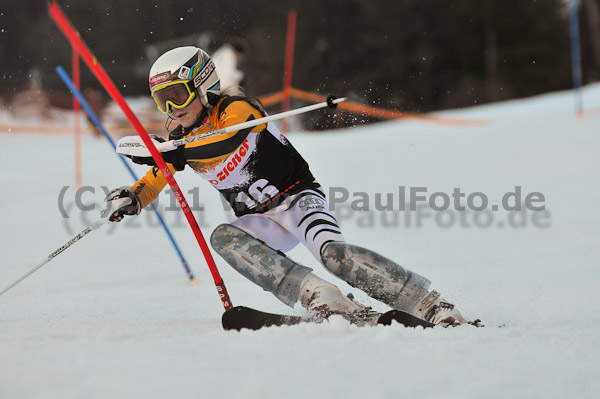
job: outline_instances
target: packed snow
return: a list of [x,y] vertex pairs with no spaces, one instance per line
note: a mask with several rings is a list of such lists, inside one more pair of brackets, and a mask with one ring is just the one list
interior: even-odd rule
[[[424,120],[400,120],[337,131],[290,134],[290,139],[311,165],[312,171],[327,190],[339,199],[346,189],[349,198],[335,207],[347,241],[374,250],[431,279],[434,287],[469,317],[482,319],[486,327],[411,329],[400,325],[358,328],[335,316],[328,322],[241,332],[223,331],[220,321],[223,309],[201,251],[172,195],[161,193],[160,206],[199,283],[190,286],[180,260],[151,211],[92,232],[0,298],[0,398],[214,397],[233,398],[398,398],[402,397],[497,398],[593,398],[599,390],[600,315],[597,309],[600,283],[599,190],[597,175],[600,165],[600,84],[584,89],[585,118],[574,116],[573,93],[567,92],[444,112],[443,117],[486,122],[470,125],[428,123]],[[74,190],[73,137],[47,135],[33,130],[28,134],[0,133],[2,153],[2,261],[0,289],[12,282],[95,220],[106,190],[133,183],[106,140],[86,134],[83,139],[83,190]],[[544,211],[498,212],[453,211],[439,212],[421,205],[416,212],[399,212],[399,187],[409,188],[426,187],[428,197],[437,192],[486,193],[490,207],[519,185],[523,202],[527,193],[542,193]],[[217,192],[190,170],[175,175],[194,209],[206,238],[219,223],[233,220],[233,214],[224,209]],[[244,305],[267,311],[304,314],[299,304],[292,310],[238,274],[215,254],[216,262],[235,305]],[[388,309],[330,275],[304,248],[297,247],[289,255],[378,311]],[[376,193],[393,196],[394,211],[375,211]],[[370,210],[351,210],[352,202],[368,196]],[[140,176],[147,168],[134,167]]]

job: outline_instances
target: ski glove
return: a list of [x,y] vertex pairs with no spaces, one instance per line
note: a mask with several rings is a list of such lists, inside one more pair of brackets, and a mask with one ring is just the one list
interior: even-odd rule
[[108,194],[104,201],[105,205],[103,213],[114,207],[117,209],[109,216],[109,221],[114,222],[119,222],[123,219],[125,215],[138,215],[141,211],[141,204],[137,196],[133,193],[126,189],[115,189]]
[[[184,152],[184,146],[179,146],[174,150],[160,153],[165,161],[166,162],[172,164],[176,171],[180,171],[184,170],[186,163]],[[146,157],[128,156],[134,163],[153,166],[157,165],[155,161],[152,157]],[[163,138],[155,136],[150,137],[159,142],[166,142]]]

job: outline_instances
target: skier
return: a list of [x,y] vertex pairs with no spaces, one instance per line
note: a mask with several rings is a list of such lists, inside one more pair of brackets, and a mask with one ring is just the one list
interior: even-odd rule
[[[330,210],[323,190],[313,176],[306,162],[273,123],[268,123],[194,141],[162,154],[172,173],[189,166],[222,194],[232,207],[238,219],[231,224],[222,224],[215,229],[211,237],[211,245],[232,267],[291,307],[298,301],[307,309],[321,315],[341,314],[351,319],[356,315],[363,317],[370,313],[369,309],[343,295],[338,287],[312,273],[312,269],[292,261],[283,254],[301,242],[327,270],[376,299],[434,324],[457,325],[470,322],[451,304],[441,298],[437,291],[427,291],[430,283],[427,279],[370,250],[346,243],[342,232]],[[237,124],[266,116],[264,108],[257,99],[242,96],[235,89],[222,90],[214,63],[206,52],[199,48],[188,46],[173,49],[160,56],[151,67],[149,77],[150,91],[158,109],[180,125],[169,133],[170,141]],[[135,163],[154,165],[146,174],[129,189],[114,189],[105,199],[106,206],[117,199],[130,198],[132,203],[120,208],[110,216],[110,221],[121,221],[125,215],[136,215],[156,198],[166,184],[166,179],[151,157],[131,157]]]

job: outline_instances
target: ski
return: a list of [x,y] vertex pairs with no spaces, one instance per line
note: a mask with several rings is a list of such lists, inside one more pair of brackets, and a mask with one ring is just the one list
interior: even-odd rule
[[264,312],[243,306],[236,306],[225,311],[222,317],[222,325],[225,330],[237,330],[239,331],[244,328],[253,330],[257,330],[263,327],[290,325],[294,325],[303,322],[309,322],[309,320],[298,316],[284,315]]
[[[306,322],[320,323],[324,319],[313,319],[296,316],[271,313],[264,312],[244,306],[236,306],[226,311],[222,317],[222,325],[225,330],[236,330],[240,331],[244,328],[254,330],[258,330],[264,327],[291,325],[295,325]],[[398,310],[391,310],[379,315],[376,324],[379,325],[390,326],[394,320],[399,323],[407,327],[415,327],[420,326],[426,328],[432,328],[434,325],[405,312]],[[359,326],[370,325],[366,320],[358,320],[354,317],[351,323]]]
[[431,328],[435,326],[434,324],[416,317],[406,312],[399,310],[391,310],[382,314],[381,314],[377,322],[377,324],[388,326],[392,324],[392,321],[395,321],[407,327],[416,327],[420,326],[426,328]]

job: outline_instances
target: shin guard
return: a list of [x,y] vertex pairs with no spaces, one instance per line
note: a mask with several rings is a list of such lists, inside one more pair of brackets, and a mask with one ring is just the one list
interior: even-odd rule
[[422,299],[427,293],[430,281],[425,278],[402,267],[393,261],[370,250],[342,242],[332,242],[326,246],[322,258],[324,266],[335,275],[344,280],[350,285],[363,291],[373,298],[381,301],[396,309],[407,311],[411,311],[418,301]]
[[293,307],[300,295],[300,285],[306,275],[310,273],[312,269],[301,265],[294,262],[283,253],[275,250],[246,232],[230,224],[222,224],[215,229],[211,236],[211,245],[228,263],[241,274],[265,290],[271,292],[280,300],[287,305]]

